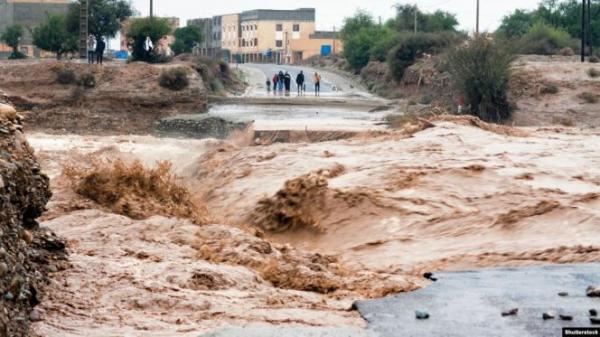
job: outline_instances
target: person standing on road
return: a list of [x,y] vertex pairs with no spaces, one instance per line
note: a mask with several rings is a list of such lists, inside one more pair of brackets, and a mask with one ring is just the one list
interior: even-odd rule
[[320,89],[321,79],[321,75],[316,72],[315,71],[313,78],[314,85],[315,89],[315,96],[320,96]]
[[90,35],[88,39],[87,45],[88,53],[88,64],[94,64],[95,62],[96,44],[96,40],[94,36],[92,35]]
[[305,77],[302,70],[296,77],[296,82],[298,89],[298,95],[299,95],[304,92],[304,87]]
[[271,89],[271,81],[267,76],[266,82],[267,92],[270,93]]
[[274,74],[273,79],[272,77],[273,86],[273,90],[274,94],[276,94],[278,83],[278,74]]
[[285,76],[283,72],[284,71],[280,71],[278,75],[278,89],[281,93],[283,91],[284,85]]
[[291,76],[286,70],[284,77],[284,81],[285,89],[286,93],[289,93],[291,90]]
[[105,43],[103,38],[101,38],[97,41],[96,46],[96,51],[97,63],[101,65],[103,64],[103,57],[106,46],[106,43]]

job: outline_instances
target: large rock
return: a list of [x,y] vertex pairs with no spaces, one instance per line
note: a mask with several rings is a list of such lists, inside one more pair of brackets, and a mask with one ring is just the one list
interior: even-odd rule
[[41,285],[45,280],[48,268],[65,258],[64,244],[49,246],[48,242],[62,242],[52,234],[39,228],[36,220],[42,213],[51,195],[48,177],[42,173],[31,149],[21,132],[20,118],[12,107],[0,103],[0,309],[0,337],[24,337],[28,335],[31,309],[39,303],[41,295]]

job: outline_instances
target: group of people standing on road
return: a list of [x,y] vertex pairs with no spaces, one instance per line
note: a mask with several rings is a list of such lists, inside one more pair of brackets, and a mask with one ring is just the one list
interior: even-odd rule
[[[287,71],[279,71],[279,74],[274,74],[273,79],[267,78],[266,82],[267,90],[270,94],[272,85],[272,87],[274,94],[278,91],[281,93],[286,92],[284,93],[289,94],[291,90],[291,84],[292,78],[291,74]],[[306,91],[306,80],[304,72],[300,71],[297,75],[295,81],[297,87],[298,95],[303,95]],[[315,92],[315,96],[320,96],[320,91],[321,75],[315,72],[313,76],[313,81]]]
[[97,63],[101,65],[103,64],[103,58],[106,47],[106,43],[102,37],[98,40],[91,34],[88,39],[88,64],[92,64]]

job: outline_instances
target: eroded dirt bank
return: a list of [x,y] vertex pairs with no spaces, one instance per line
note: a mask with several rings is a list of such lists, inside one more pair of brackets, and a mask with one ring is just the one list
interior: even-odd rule
[[[470,118],[444,117],[402,132],[313,144],[283,144],[248,146],[253,141],[242,135],[230,141],[159,139],[139,136],[101,137],[30,135],[30,142],[36,148],[55,192],[43,224],[69,239],[73,268],[56,274],[56,282],[50,286],[52,299],[44,303],[45,321],[35,326],[42,336],[185,336],[223,325],[256,322],[317,325],[363,325],[357,314],[348,310],[352,300],[414,289],[426,285],[420,275],[425,271],[452,270],[478,267],[599,261],[600,185],[600,133],[566,128],[535,128],[519,129],[489,125]],[[196,226],[189,221],[156,217],[137,221],[113,213],[74,193],[61,173],[63,163],[82,163],[100,157],[139,159],[150,165],[156,160],[169,160],[197,200],[207,207],[214,222],[227,225]]]
[[47,274],[63,269],[66,265],[65,258],[64,243],[47,229],[40,229],[36,220],[42,213],[51,194],[48,177],[42,173],[38,163],[22,132],[21,118],[12,107],[0,103],[0,314],[0,337],[15,337],[28,336],[29,324],[39,320],[41,316],[39,309],[34,309],[45,297],[42,288],[48,281]]
[[[229,69],[228,65],[192,57],[182,58],[171,63],[162,65],[151,65],[137,62],[126,64],[118,62],[109,62],[101,66],[70,62],[42,61],[34,61],[0,62],[0,95],[17,107],[26,117],[25,126],[27,130],[40,130],[53,133],[97,134],[153,134],[155,123],[161,118],[177,114],[197,114],[207,111],[208,95],[220,95],[227,91],[242,90],[244,86]],[[163,71],[176,67],[186,70],[189,86],[180,90],[171,90],[158,84]]]

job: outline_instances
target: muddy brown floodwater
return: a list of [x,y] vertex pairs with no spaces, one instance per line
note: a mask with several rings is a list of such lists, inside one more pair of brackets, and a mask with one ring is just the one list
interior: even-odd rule
[[[473,124],[469,119],[448,118],[434,121],[434,126],[411,135],[400,133],[319,143],[249,146],[242,141],[182,140],[135,136],[111,137],[57,136],[31,133],[29,139],[51,179],[55,193],[43,223],[68,240],[73,268],[55,274],[48,301],[43,302],[44,321],[35,325],[36,333],[45,336],[191,336],[217,327],[257,322],[319,326],[363,326],[358,313],[348,310],[353,300],[415,289],[427,285],[419,276],[424,271],[458,270],[477,267],[596,261],[600,260],[600,153],[600,132],[564,128],[538,128],[516,129]],[[137,158],[150,165],[157,160],[169,160],[197,199],[206,204],[218,225],[197,226],[183,220],[155,216],[145,220],[134,220],[110,213],[73,195],[61,174],[62,164],[103,156]],[[272,275],[279,270],[298,279],[283,279]]]

